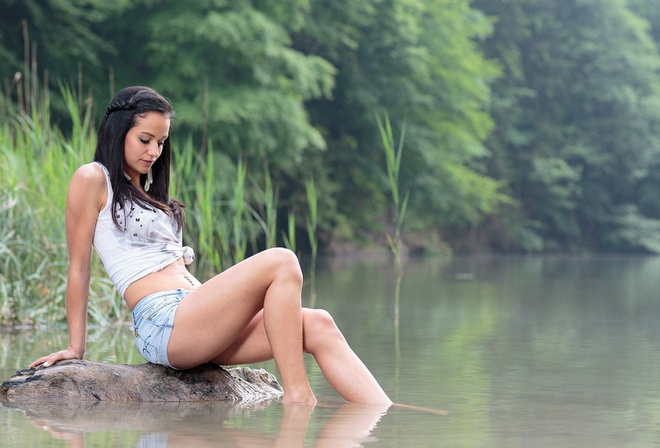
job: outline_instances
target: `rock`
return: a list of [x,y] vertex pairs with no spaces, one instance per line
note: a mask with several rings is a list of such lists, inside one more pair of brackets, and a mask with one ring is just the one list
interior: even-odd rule
[[21,370],[0,385],[0,402],[11,403],[34,400],[65,401],[98,401],[151,402],[155,401],[176,402],[220,401],[227,402],[255,403],[276,399],[282,395],[282,389],[274,376],[263,369],[253,369],[242,367],[227,369],[211,364],[205,364],[189,370],[177,370],[149,363],[135,365],[99,363],[82,360],[61,361],[53,366]]

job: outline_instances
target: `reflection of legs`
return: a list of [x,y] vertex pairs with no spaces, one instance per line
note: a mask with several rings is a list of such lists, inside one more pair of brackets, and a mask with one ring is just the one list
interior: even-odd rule
[[[314,447],[329,447],[333,448],[362,446],[363,442],[367,441],[377,423],[387,411],[389,405],[369,405],[353,403],[346,403],[336,410],[324,424],[315,439]],[[284,405],[284,413],[276,441],[274,447],[303,447],[309,420],[313,407],[301,405]]]
[[[213,278],[182,300],[176,312],[174,327],[168,348],[168,356],[172,365],[181,368],[188,368],[210,361],[222,364],[234,364],[252,362],[274,358],[278,367],[285,392],[284,402],[300,402],[314,404],[316,400],[309,386],[303,359],[301,294],[302,284],[302,274],[295,254],[285,249],[271,249],[260,253],[236,265]],[[236,362],[227,362],[235,357]]]
[[337,410],[325,424],[317,436],[314,446],[335,448],[340,447],[351,447],[360,446],[369,439],[373,430],[384,414],[387,412],[388,406],[384,405],[368,405],[353,403],[347,403]]
[[290,404],[284,406],[284,411],[277,438],[273,446],[285,448],[303,447],[307,430],[309,419],[314,407],[304,405]]

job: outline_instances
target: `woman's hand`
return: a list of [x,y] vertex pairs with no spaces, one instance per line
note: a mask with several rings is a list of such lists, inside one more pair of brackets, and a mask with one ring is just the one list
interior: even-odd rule
[[63,360],[74,359],[82,359],[82,354],[75,351],[72,347],[68,347],[67,349],[52,353],[49,355],[40,358],[36,360],[30,364],[29,368],[33,368],[39,366],[47,367],[52,365],[58,362]]

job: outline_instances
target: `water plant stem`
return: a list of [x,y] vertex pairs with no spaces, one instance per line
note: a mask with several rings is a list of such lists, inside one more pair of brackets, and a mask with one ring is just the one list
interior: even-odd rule
[[405,122],[402,128],[398,143],[396,145],[390,120],[388,115],[385,111],[382,118],[377,112],[376,117],[385,156],[387,179],[393,202],[392,213],[392,222],[393,232],[386,235],[389,246],[395,262],[396,276],[394,292],[394,316],[395,350],[397,362],[397,371],[400,367],[400,358],[401,354],[400,341],[400,293],[403,274],[401,247],[401,231],[403,224],[409,197],[409,193],[407,191],[402,201],[400,197],[399,179],[405,132]]
[[316,286],[315,282],[316,276],[316,266],[318,250],[318,240],[317,236],[318,218],[318,201],[315,184],[313,178],[309,178],[305,183],[308,208],[308,216],[306,221],[307,227],[307,231],[311,249],[310,285],[310,307],[314,308],[316,304]]

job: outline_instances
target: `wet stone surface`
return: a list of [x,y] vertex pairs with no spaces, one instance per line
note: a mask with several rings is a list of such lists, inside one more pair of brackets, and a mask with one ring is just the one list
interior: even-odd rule
[[282,395],[282,390],[274,375],[262,369],[252,369],[245,367],[225,368],[209,364],[186,370],[177,370],[149,363],[132,365],[100,363],[82,360],[61,361],[53,366],[21,370],[0,385],[0,402],[11,403],[34,400],[67,401],[177,402],[188,401],[214,401],[252,403],[277,399]]

